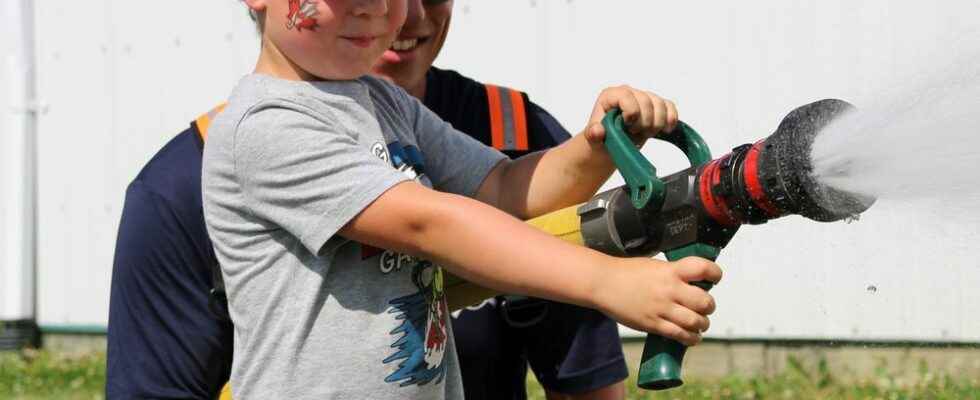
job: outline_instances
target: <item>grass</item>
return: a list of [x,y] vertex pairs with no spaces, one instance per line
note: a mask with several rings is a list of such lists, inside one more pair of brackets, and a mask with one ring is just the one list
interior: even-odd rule
[[[660,392],[644,391],[636,388],[635,376],[631,376],[627,382],[627,399],[682,400],[703,400],[806,399],[877,400],[947,400],[980,399],[980,382],[976,378],[970,379],[936,375],[930,372],[925,364],[920,365],[918,378],[911,381],[904,381],[888,374],[885,366],[880,367],[874,378],[847,383],[832,375],[826,361],[820,361],[815,368],[808,369],[796,358],[788,357],[786,371],[773,377],[756,376],[752,377],[732,376],[713,381],[693,380],[678,388]],[[545,399],[543,390],[530,373],[528,377],[529,399]]]
[[[928,399],[941,400],[980,399],[980,383],[977,379],[957,378],[934,374],[922,363],[917,379],[905,380],[891,376],[884,365],[873,378],[846,383],[841,377],[833,376],[825,361],[809,368],[797,359],[790,357],[785,372],[773,377],[753,376],[733,376],[711,381],[692,381],[679,388],[664,392],[647,392],[636,389],[633,376],[627,384],[629,399],[689,399],[700,400],[803,399],[838,399],[883,400]],[[0,352],[0,399],[102,399],[105,374],[105,355],[101,352],[72,356],[44,351]],[[531,374],[528,375],[529,399],[544,399],[544,393]]]
[[103,399],[105,376],[105,354],[100,352],[78,355],[66,355],[45,351],[28,350],[20,352],[0,352],[0,399],[67,399],[76,400]]

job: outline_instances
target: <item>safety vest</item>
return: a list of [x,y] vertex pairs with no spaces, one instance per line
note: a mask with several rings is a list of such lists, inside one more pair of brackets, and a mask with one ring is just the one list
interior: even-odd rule
[[227,103],[222,103],[204,114],[198,117],[195,121],[197,127],[198,133],[201,139],[206,142],[207,134],[209,128],[212,120],[226,107]]
[[523,94],[519,91],[504,87],[489,84],[485,84],[489,110],[492,146],[496,149],[503,151],[529,151],[527,121],[525,105]]

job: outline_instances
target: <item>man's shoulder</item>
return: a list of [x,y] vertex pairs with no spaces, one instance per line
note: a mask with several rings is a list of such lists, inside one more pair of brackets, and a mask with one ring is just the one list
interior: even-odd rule
[[466,76],[454,70],[448,69],[443,69],[433,66],[429,68],[427,75],[427,81],[439,84],[448,84],[460,86],[467,86],[475,88],[483,88],[485,84],[472,78]]
[[510,156],[516,157],[526,153],[552,147],[567,139],[570,135],[547,112],[530,100],[527,94],[520,90],[501,85],[477,81],[454,71],[431,67],[427,74],[425,105],[461,131],[490,146],[503,151]]
[[135,178],[132,186],[137,186],[163,200],[177,205],[195,201],[199,202],[201,190],[201,167],[203,140],[196,123],[191,123],[189,127],[175,136],[162,147],[146,164]]

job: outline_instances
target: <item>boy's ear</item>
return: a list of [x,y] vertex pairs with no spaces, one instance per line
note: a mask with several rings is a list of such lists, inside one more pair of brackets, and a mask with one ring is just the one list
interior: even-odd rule
[[265,11],[267,4],[267,0],[243,0],[250,9],[256,12],[260,12]]

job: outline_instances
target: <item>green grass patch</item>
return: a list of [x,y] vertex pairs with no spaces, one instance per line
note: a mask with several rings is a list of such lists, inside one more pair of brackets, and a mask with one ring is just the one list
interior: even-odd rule
[[101,352],[77,355],[58,354],[46,351],[27,350],[20,352],[0,352],[0,399],[104,399],[105,365],[105,354]]
[[[680,400],[735,400],[780,399],[791,400],[806,399],[877,400],[949,400],[980,399],[980,383],[977,379],[957,378],[931,373],[923,363],[920,367],[918,377],[905,380],[889,375],[883,365],[873,377],[846,383],[832,374],[825,361],[820,361],[815,367],[807,368],[796,358],[788,357],[786,371],[772,377],[756,376],[732,376],[717,380],[692,380],[675,389],[655,392],[637,389],[635,376],[631,375],[627,382],[627,399]],[[528,374],[529,399],[545,399],[544,392],[532,374]]]
[[[692,380],[680,388],[662,392],[650,392],[636,389],[634,376],[627,382],[628,398],[632,399],[697,400],[806,399],[886,400],[925,399],[941,400],[980,399],[980,383],[977,378],[955,378],[931,372],[923,363],[914,379],[896,377],[889,374],[885,365],[872,377],[851,382],[844,377],[834,376],[824,361],[810,367],[791,356],[783,373],[772,377],[756,376],[732,376],[716,380]],[[101,352],[78,355],[67,355],[44,351],[0,352],[0,399],[102,399],[105,376],[105,354]],[[544,392],[533,376],[528,374],[529,399],[545,399]]]

